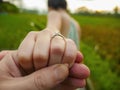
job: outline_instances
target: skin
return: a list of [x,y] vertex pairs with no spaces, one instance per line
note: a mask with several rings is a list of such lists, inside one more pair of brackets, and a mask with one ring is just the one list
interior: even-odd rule
[[[89,76],[90,72],[89,70],[82,62],[83,57],[81,53],[77,50],[75,45],[73,41],[65,38],[65,42],[60,36],[58,36],[54,37],[51,42],[51,37],[53,36],[55,32],[50,32],[52,31],[48,28],[44,30],[39,32],[32,32],[28,33],[28,34],[22,42],[17,50],[13,51],[4,51],[0,53],[0,59],[1,57],[0,66],[0,90],[48,90],[52,89],[55,90],[73,90],[79,87],[84,87],[85,85],[85,79]],[[66,50],[65,47],[65,43],[66,41]],[[64,56],[63,57],[63,58],[60,57]],[[57,45],[56,43],[57,40]]]
[[59,32],[66,37],[69,31],[70,23],[71,20],[75,25],[78,32],[80,31],[80,28],[77,22],[69,16],[65,10],[61,9],[57,10],[57,11],[51,8],[49,8],[48,19],[47,25],[45,30],[38,32],[30,32],[21,43],[18,49],[14,51],[4,51],[0,52],[0,90],[51,90],[73,90],[77,88],[84,87],[86,83],[85,80],[90,74],[90,72],[87,66],[86,66],[82,63],[83,55],[77,50],[76,46],[72,40],[65,38],[65,40],[59,36],[54,37],[51,41],[51,39],[55,32]]
[[49,11],[48,16],[47,27],[49,28],[53,28],[50,30],[54,31],[52,30],[57,30],[63,35],[66,37],[67,37],[69,32],[70,26],[71,21],[73,24],[74,24],[79,36],[81,35],[79,35],[80,33],[80,27],[77,21],[72,18],[66,11],[67,10],[62,9],[54,10],[54,9],[49,7]]

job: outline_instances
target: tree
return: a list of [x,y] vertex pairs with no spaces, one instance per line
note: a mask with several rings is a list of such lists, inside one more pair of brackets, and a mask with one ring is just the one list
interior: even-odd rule
[[119,10],[119,7],[117,5],[114,9],[114,13],[117,14],[118,14]]
[[2,1],[4,0],[0,0],[0,3],[4,2]]
[[75,11],[77,14],[92,14],[93,12],[93,11],[84,6],[79,8]]

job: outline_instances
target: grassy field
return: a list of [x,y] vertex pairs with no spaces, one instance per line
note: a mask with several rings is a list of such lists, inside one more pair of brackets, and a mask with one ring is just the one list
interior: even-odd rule
[[120,53],[119,55],[120,51],[120,24],[119,20],[120,22],[120,17],[110,16],[93,16],[95,17],[91,16],[74,16],[76,20],[78,20],[81,25],[82,29],[82,41],[91,47],[93,47],[96,52],[101,55],[101,57],[108,60],[111,65],[112,70],[118,74],[119,76],[120,74]]
[[[22,15],[24,14],[18,15],[20,14],[16,14],[14,15],[1,15],[0,18],[0,42],[1,40],[0,45],[0,50],[5,49],[13,49],[17,48],[20,42],[25,36],[28,32],[34,30],[38,30],[35,28],[39,27],[41,29],[45,27],[46,21],[45,19],[47,18],[45,16],[41,16],[41,17],[37,15],[28,15],[26,14]],[[36,27],[34,27],[32,26],[33,22],[35,24],[37,24]],[[44,18],[44,20],[41,19]]]
[[[73,17],[80,23],[82,30],[82,37],[80,46],[83,53],[85,57],[85,62],[89,67],[91,71],[91,75],[90,77],[92,80],[95,90],[120,90],[120,85],[119,87],[120,80],[119,73],[120,67],[120,58],[119,54],[120,50],[120,39],[119,41],[120,35],[120,22],[119,24],[120,18],[118,18],[110,16],[93,16],[95,17],[89,16],[80,16],[74,15]],[[0,15],[0,50],[7,49],[18,49],[16,48],[20,45],[19,44],[28,32],[32,30],[41,30],[45,27],[46,23],[46,16],[42,16],[26,14],[12,14],[8,15]]]

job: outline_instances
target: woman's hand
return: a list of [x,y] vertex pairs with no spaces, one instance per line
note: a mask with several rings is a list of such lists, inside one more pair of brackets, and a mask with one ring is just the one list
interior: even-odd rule
[[48,66],[56,64],[66,63],[70,65],[68,66],[71,67],[74,63],[77,55],[77,51],[76,46],[72,40],[63,38],[64,37],[58,36],[53,37],[55,34],[55,32],[52,32],[48,30],[44,30],[40,32],[30,32],[23,41],[20,45],[18,49],[18,61],[21,66],[28,74],[45,67]]

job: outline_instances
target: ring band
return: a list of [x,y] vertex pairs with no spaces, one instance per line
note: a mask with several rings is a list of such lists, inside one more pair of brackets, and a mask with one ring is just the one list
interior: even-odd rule
[[[62,57],[61,64],[63,62],[63,58],[66,50],[66,46],[67,44],[64,36],[58,32],[56,33],[51,37],[51,42],[53,38],[57,36],[58,36],[62,37],[65,43],[64,50]],[[51,47],[51,46],[50,45],[50,47]]]
[[55,36],[60,36],[61,37],[65,40],[64,36],[63,35],[59,33],[56,33],[52,36],[52,40]]

